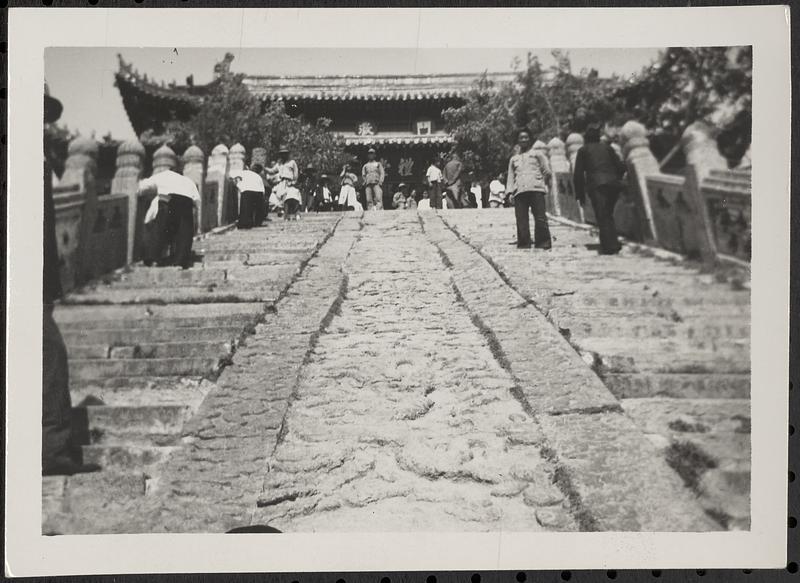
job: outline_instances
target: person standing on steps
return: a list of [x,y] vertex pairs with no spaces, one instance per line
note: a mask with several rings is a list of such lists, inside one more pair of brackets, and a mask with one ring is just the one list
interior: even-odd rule
[[358,200],[357,194],[355,188],[358,178],[353,171],[353,164],[345,164],[340,175],[341,183],[341,187],[338,198],[337,205],[340,210],[356,210],[360,211],[364,208]]
[[613,217],[614,208],[623,188],[622,178],[626,170],[625,166],[610,144],[601,142],[600,127],[593,124],[588,127],[584,135],[585,143],[577,153],[573,178],[575,196],[579,203],[584,207],[587,193],[594,211],[599,231],[600,253],[608,255],[617,254],[621,249]]
[[383,207],[383,194],[382,187],[385,177],[385,173],[382,163],[376,160],[376,150],[370,147],[367,154],[369,160],[362,166],[362,178],[364,186],[366,201],[368,210],[381,210]]
[[145,241],[144,264],[149,266],[160,261],[167,247],[171,247],[171,256],[168,264],[175,265],[187,270],[192,264],[192,242],[194,234],[194,208],[200,205],[200,196],[196,185],[191,179],[169,169],[165,169],[139,182],[138,189],[139,193],[151,191],[155,193],[144,219],[145,227]]
[[506,196],[505,191],[505,177],[502,173],[489,183],[489,191],[488,204],[489,208],[502,208],[504,205]]
[[[43,273],[42,386],[42,475],[69,475],[99,471],[99,465],[82,463],[80,446],[74,442],[71,413],[72,407],[69,389],[69,374],[67,350],[61,333],[53,317],[54,303],[64,295],[60,278],[58,250],[55,225],[55,207],[52,189],[53,179],[50,146],[45,138],[44,160]],[[60,117],[63,108],[60,101],[50,96],[48,88],[45,84],[44,103],[44,125],[55,123]]]
[[443,208],[443,200],[441,186],[443,176],[439,167],[440,163],[438,159],[434,158],[426,172],[426,179],[429,186],[429,203],[431,209],[439,209]]
[[273,188],[274,198],[270,197],[278,206],[282,206],[286,198],[288,188],[294,186],[299,177],[299,169],[295,160],[291,158],[288,146],[281,145],[278,152],[278,163],[265,169],[267,173],[277,178],[277,182]]
[[527,128],[522,128],[516,131],[516,141],[519,147],[519,153],[513,155],[509,162],[506,192],[513,197],[517,230],[517,248],[531,248],[531,239],[529,221],[529,211],[532,211],[534,218],[534,247],[540,249],[551,249],[552,243],[546,213],[546,205],[545,198],[552,175],[547,158],[543,153],[533,150],[533,133]]
[[464,199],[465,189],[462,188],[462,175],[463,165],[458,154],[454,147],[451,152],[449,161],[444,166],[442,174],[448,197],[452,202],[454,208],[465,208],[469,206],[467,201]]
[[[258,172],[249,169],[245,169],[241,171],[230,173],[233,179],[237,188],[241,194],[240,200],[239,213],[237,224],[237,229],[249,229],[256,226],[260,226],[263,216],[262,207],[265,194],[265,189],[263,180]],[[255,166],[261,168],[259,164]]]

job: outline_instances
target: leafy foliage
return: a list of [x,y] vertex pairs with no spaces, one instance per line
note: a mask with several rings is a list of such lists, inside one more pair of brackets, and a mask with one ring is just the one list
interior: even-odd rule
[[594,69],[573,74],[568,56],[560,51],[553,51],[556,64],[548,69],[544,68],[536,57],[529,54],[525,68],[519,71],[514,82],[496,86],[484,73],[467,96],[465,106],[444,111],[446,127],[452,132],[468,166],[482,176],[494,176],[503,171],[513,150],[514,128],[529,127],[540,140],[546,142],[555,137],[565,140],[569,133],[583,130],[590,121],[614,119],[616,115],[614,94],[623,85],[620,78],[601,79]]
[[723,128],[731,123],[741,111],[750,111],[752,98],[752,47],[737,47],[732,49],[727,47],[675,47],[664,50],[655,64],[645,68],[617,93],[622,108],[634,116],[647,127],[666,133],[679,136],[687,126],[696,121],[703,121],[718,128]]
[[197,113],[187,122],[174,121],[168,125],[169,140],[177,152],[181,152],[193,142],[208,154],[220,142],[230,147],[238,141],[250,152],[257,147],[267,148],[268,156],[275,157],[280,146],[286,144],[301,167],[311,163],[315,168],[336,169],[348,158],[344,151],[343,141],[336,135],[328,131],[331,121],[323,118],[312,124],[300,117],[293,117],[287,113],[284,105],[280,100],[263,105],[249,90],[244,82],[244,75],[231,73],[228,67],[220,66],[216,69],[219,74],[210,94],[205,98]]
[[572,132],[583,132],[591,122],[616,128],[631,118],[638,120],[653,131],[653,150],[668,152],[691,123],[702,120],[719,130],[720,146],[729,158],[742,155],[749,145],[752,85],[752,47],[716,47],[684,48],[666,48],[655,62],[627,80],[620,77],[601,78],[594,69],[573,73],[568,53],[553,50],[555,65],[545,69],[536,57],[529,54],[524,68],[518,72],[515,81],[497,86],[485,75],[478,79],[463,106],[446,110],[444,116],[447,129],[452,132],[467,165],[482,176],[494,176],[503,171],[513,150],[513,132],[515,127],[528,126],[544,143],[556,136],[563,140]]

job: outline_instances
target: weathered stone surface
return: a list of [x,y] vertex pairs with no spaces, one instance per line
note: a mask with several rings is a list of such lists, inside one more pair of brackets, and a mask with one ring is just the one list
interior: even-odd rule
[[[251,523],[272,525],[286,532],[618,530],[703,530],[749,526],[749,427],[747,374],[657,373],[666,365],[716,364],[719,372],[747,351],[749,298],[689,269],[626,252],[615,258],[596,258],[583,246],[592,236],[555,224],[556,248],[547,254],[509,247],[514,235],[511,212],[455,212],[304,215],[301,221],[210,237],[196,244],[204,262],[187,272],[132,269],[121,286],[112,284],[71,299],[57,314],[76,359],[72,386],[84,404],[94,445],[87,448],[88,458],[128,473],[117,486],[65,481],[47,488],[45,528],[57,532],[221,532]],[[674,434],[717,463],[697,475],[692,491],[664,460],[675,444]],[[705,405],[685,398],[712,396]]]

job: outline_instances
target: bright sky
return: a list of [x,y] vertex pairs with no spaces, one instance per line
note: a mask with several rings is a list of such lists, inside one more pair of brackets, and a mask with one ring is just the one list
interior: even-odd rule
[[[271,48],[258,49],[194,48],[57,48],[47,49],[45,55],[45,75],[52,95],[60,100],[65,108],[60,122],[89,136],[94,131],[99,138],[109,132],[118,140],[135,137],[114,82],[114,74],[118,68],[116,54],[121,53],[124,59],[151,79],[168,82],[174,80],[181,86],[187,77],[193,73],[195,85],[211,81],[214,66],[228,51],[235,55],[231,70],[254,75],[327,75],[372,74],[447,73],[494,71],[509,71],[514,57],[524,58],[526,49],[334,49],[325,48],[293,49]],[[602,77],[616,73],[627,76],[657,58],[659,49],[603,49],[568,49],[574,72],[586,68],[596,68]],[[549,50],[532,49],[546,67],[554,63]]]

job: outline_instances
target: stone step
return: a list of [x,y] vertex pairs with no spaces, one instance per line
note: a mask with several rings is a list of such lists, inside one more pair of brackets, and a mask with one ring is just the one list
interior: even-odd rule
[[588,350],[603,355],[628,355],[634,357],[644,358],[650,354],[662,355],[666,357],[670,355],[680,355],[692,353],[706,353],[712,358],[719,356],[726,357],[733,356],[746,358],[749,362],[750,341],[749,337],[739,338],[704,339],[700,338],[685,339],[681,338],[635,338],[620,336],[590,336],[573,338],[570,340],[582,350]]
[[78,305],[96,305],[119,304],[137,305],[158,302],[171,304],[248,303],[261,302],[267,304],[274,304],[289,280],[285,282],[276,282],[277,287],[271,287],[266,283],[257,282],[253,283],[239,281],[234,285],[229,282],[215,287],[212,283],[208,288],[200,287],[174,287],[163,289],[117,289],[109,288],[102,291],[70,294],[64,301],[65,304]]
[[219,358],[213,357],[193,357],[189,358],[118,359],[72,359],[69,364],[71,381],[77,383],[112,377],[159,376],[179,376],[200,377],[214,374],[219,369]]
[[654,433],[681,438],[691,434],[730,434],[750,435],[750,399],[694,399],[682,398],[678,399],[666,398],[636,398],[634,399],[622,399],[620,403],[625,411],[646,433]]
[[692,319],[686,322],[677,323],[665,318],[650,315],[635,318],[605,317],[600,316],[583,318],[578,316],[561,318],[556,321],[559,327],[570,331],[572,338],[593,337],[654,338],[670,338],[678,340],[699,341],[722,340],[727,339],[742,340],[750,338],[750,317],[729,318],[723,323],[718,322],[716,318],[710,318],[708,322]]
[[612,294],[606,290],[591,292],[584,291],[584,287],[590,287],[591,283],[587,282],[577,285],[574,293],[558,291],[556,296],[551,296],[552,301],[573,306],[598,307],[624,307],[634,310],[641,307],[652,308],[674,308],[679,309],[701,307],[705,309],[709,307],[723,307],[735,314],[740,307],[742,314],[749,313],[750,301],[749,294],[725,293],[708,293],[678,296],[669,292],[655,296],[645,291],[638,291],[622,288],[617,292]]
[[214,341],[175,342],[161,343],[141,343],[126,345],[109,346],[105,345],[81,345],[68,348],[69,358],[80,360],[93,359],[110,359],[114,360],[131,359],[157,359],[185,357],[212,357],[223,358],[232,352],[234,341]]
[[[749,358],[706,352],[695,352],[682,354],[638,353],[634,356],[627,353],[606,353],[599,356],[600,361],[597,371],[602,375],[617,373],[704,374],[750,374]],[[593,353],[587,350],[580,350],[586,361]]]
[[226,270],[215,267],[193,267],[187,270],[171,268],[159,268],[137,267],[129,273],[122,274],[112,282],[113,286],[121,285],[136,286],[179,286],[191,283],[200,285],[226,280]]
[[124,405],[152,405],[167,404],[198,405],[214,383],[205,379],[200,380],[181,377],[128,377],[120,376],[105,379],[98,379],[75,383],[71,382],[70,390],[73,404],[77,407],[87,404]]
[[[231,341],[239,338],[248,331],[244,321],[240,325],[222,326],[191,327],[187,326],[175,327],[169,322],[170,327],[158,328],[108,328],[62,331],[62,335],[69,349],[100,345],[113,346],[132,346],[144,344],[172,342]],[[241,320],[251,320],[251,316],[247,316]]]
[[[74,530],[74,516],[90,508],[96,512],[104,501],[119,501],[139,498],[145,496],[147,476],[143,471],[103,471],[86,474],[79,474],[72,476],[42,476],[42,504],[43,534],[64,534]],[[85,516],[86,522],[91,523],[93,517]],[[86,525],[91,529],[91,524]]]
[[104,471],[113,470],[124,470],[141,469],[161,463],[166,460],[169,455],[179,448],[175,446],[166,446],[102,445],[84,445],[82,449],[84,462],[98,464]]
[[[54,318],[62,330],[73,326],[80,329],[91,328],[131,328],[188,326],[199,327],[204,318],[210,321],[209,326],[217,325],[227,318],[249,318],[264,313],[265,307],[260,303],[215,303],[206,305],[199,304],[167,305],[156,304],[136,306],[117,306],[111,305],[89,306],[59,306],[54,313]],[[122,325],[118,326],[116,321],[122,321]]]
[[231,283],[239,281],[248,282],[263,282],[265,285],[287,283],[299,272],[300,268],[299,264],[285,264],[283,265],[269,265],[245,266],[235,269],[229,270],[227,281]]
[[696,399],[700,398],[721,399],[749,399],[751,379],[749,374],[665,374],[651,373],[649,374],[608,374],[603,376],[603,381],[617,398],[644,398],[663,397]]
[[115,445],[127,446],[132,445],[156,445],[161,446],[174,445],[179,438],[182,427],[191,415],[192,409],[184,405],[159,405],[113,406],[100,405],[73,409],[73,423],[81,442],[90,444]]

